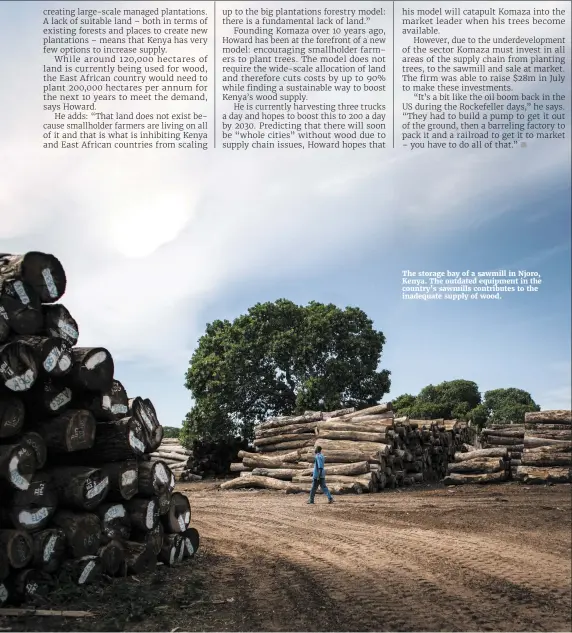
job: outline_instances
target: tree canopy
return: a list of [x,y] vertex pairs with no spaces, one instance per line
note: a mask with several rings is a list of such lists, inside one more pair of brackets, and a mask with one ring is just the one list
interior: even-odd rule
[[163,437],[166,438],[179,438],[179,436],[181,432],[181,428],[176,427],[164,426],[163,427]]
[[311,302],[306,306],[299,306],[284,298],[274,302],[258,303],[233,321],[218,320],[208,324],[191,359],[185,382],[196,402],[184,421],[184,434],[188,437],[217,439],[240,436],[251,440],[255,423],[269,416],[301,413],[306,410],[330,410],[347,407],[361,408],[378,403],[390,388],[390,371],[378,369],[385,338],[382,332],[374,330],[372,322],[362,310],[352,307],[341,309],[335,305]]
[[536,404],[528,392],[515,388],[498,389],[487,391],[482,398],[477,383],[470,381],[458,379],[451,381],[443,382],[437,385],[429,385],[422,389],[418,395],[404,394],[393,400],[393,407],[399,416],[408,416],[413,419],[459,419],[470,420],[478,427],[484,426],[487,422],[498,423],[524,423],[524,414],[528,411],[539,411],[540,407]]

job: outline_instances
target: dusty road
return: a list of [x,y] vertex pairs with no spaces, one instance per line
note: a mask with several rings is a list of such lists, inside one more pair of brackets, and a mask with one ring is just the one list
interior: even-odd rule
[[339,497],[333,506],[326,505],[322,496],[313,507],[305,504],[305,496],[265,492],[222,492],[207,483],[181,486],[191,499],[193,523],[201,533],[201,552],[187,565],[173,569],[162,568],[148,577],[118,581],[103,590],[89,587],[90,598],[66,595],[67,608],[92,608],[99,616],[93,620],[48,622],[36,618],[7,623],[14,630],[88,630],[205,631],[571,631],[571,486],[525,487],[514,484],[484,488],[424,489],[369,495]]

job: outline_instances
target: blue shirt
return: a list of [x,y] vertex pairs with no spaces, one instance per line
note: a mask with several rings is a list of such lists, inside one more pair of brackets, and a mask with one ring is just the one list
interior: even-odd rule
[[324,467],[325,463],[325,459],[322,453],[318,453],[315,457],[313,473],[313,478],[320,478],[320,469],[322,469],[321,477],[325,477],[325,469]]

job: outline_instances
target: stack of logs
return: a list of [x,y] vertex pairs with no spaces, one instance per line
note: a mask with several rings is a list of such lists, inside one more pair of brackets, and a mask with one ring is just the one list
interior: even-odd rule
[[454,457],[454,462],[448,465],[447,475],[442,482],[446,485],[457,485],[491,483],[506,481],[510,478],[510,464],[509,451],[506,446],[481,449],[474,449],[456,453]]
[[572,482],[572,412],[568,410],[548,410],[525,414],[524,451],[522,455],[522,464],[517,469],[517,478],[527,484],[564,483]]
[[161,444],[156,451],[151,454],[152,461],[161,461],[168,465],[175,476],[182,481],[196,481],[203,478],[199,475],[193,474],[190,469],[192,462],[191,456],[192,452],[182,446],[179,440],[175,438],[163,438]]
[[331,412],[308,412],[301,416],[287,416],[271,419],[259,425],[255,432],[255,453],[240,451],[239,456],[243,462],[231,464],[231,471],[240,473],[240,478],[222,484],[222,489],[249,488],[257,487],[297,492],[308,492],[311,486],[315,446],[321,446],[325,458],[328,487],[333,494],[371,492],[439,479],[445,474],[448,461],[463,443],[471,441],[472,431],[466,424],[455,421],[419,421],[395,417],[390,402],[358,411],[347,409]]
[[43,253],[29,253],[23,256],[0,255],[0,603],[17,603],[46,593],[60,581],[71,579],[82,585],[91,582],[100,575],[136,574],[155,567],[158,559],[168,565],[194,553],[198,545],[198,533],[190,527],[190,506],[187,497],[173,491],[175,480],[167,464],[161,461],[151,462],[149,456],[161,443],[163,431],[151,401],[139,397],[129,400],[121,383],[114,378],[114,361],[106,348],[77,348],[78,326],[64,305],[55,303],[64,294],[67,278],[58,259]]

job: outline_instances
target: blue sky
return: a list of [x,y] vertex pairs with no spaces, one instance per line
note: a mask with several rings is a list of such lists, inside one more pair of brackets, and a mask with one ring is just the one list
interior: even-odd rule
[[[0,4],[0,54],[3,61],[3,115],[0,126],[0,252],[42,250],[58,254],[68,273],[68,290],[62,301],[78,319],[82,346],[106,346],[116,358],[116,374],[131,394],[152,398],[164,425],[179,425],[191,403],[183,384],[187,363],[206,323],[219,318],[233,319],[255,303],[284,297],[302,305],[311,300],[362,307],[387,338],[381,365],[393,372],[390,398],[456,377],[476,381],[482,390],[513,386],[528,390],[543,408],[570,408],[570,139],[554,142],[529,141],[528,147],[494,151],[394,151],[254,153],[94,150],[79,153],[41,149],[40,134],[44,120],[41,79],[40,10],[55,3],[5,2]],[[538,293],[511,294],[500,301],[438,302],[402,301],[401,270],[492,270],[511,267],[539,271],[544,281]],[[533,35],[542,36],[546,28],[535,27]],[[570,114],[570,88],[565,113]]]

